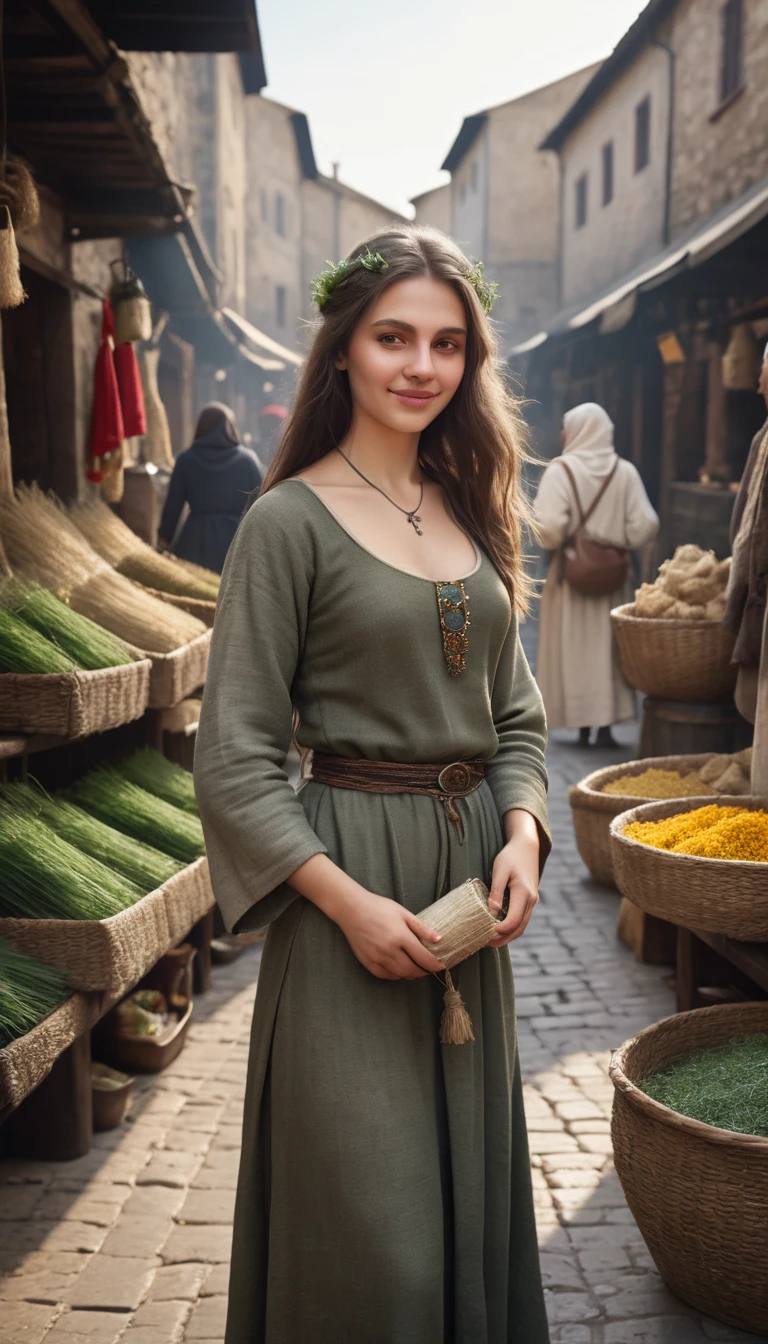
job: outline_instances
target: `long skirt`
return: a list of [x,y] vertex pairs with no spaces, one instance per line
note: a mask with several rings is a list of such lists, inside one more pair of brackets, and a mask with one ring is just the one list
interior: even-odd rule
[[[263,955],[253,1023],[234,1234],[226,1344],[549,1344],[539,1267],[516,1035],[512,968],[508,949],[486,949],[463,963],[453,975],[473,1021],[475,1042],[459,1046],[438,1043],[443,989],[435,977],[393,982],[376,978],[357,961],[340,929],[310,902],[298,897],[269,929]],[[460,803],[466,832],[464,845],[440,802],[426,796],[365,794],[310,782],[299,793],[310,822],[338,865],[371,892],[395,899],[416,913],[468,877],[488,879],[502,841],[499,819],[487,784]]]

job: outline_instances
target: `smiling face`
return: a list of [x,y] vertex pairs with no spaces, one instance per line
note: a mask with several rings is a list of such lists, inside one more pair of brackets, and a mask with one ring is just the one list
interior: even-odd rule
[[347,353],[338,357],[336,367],[347,370],[355,410],[390,428],[405,433],[420,433],[448,404],[460,384],[466,361],[467,321],[462,301],[451,285],[425,276],[400,280],[385,290],[363,315],[352,335]]

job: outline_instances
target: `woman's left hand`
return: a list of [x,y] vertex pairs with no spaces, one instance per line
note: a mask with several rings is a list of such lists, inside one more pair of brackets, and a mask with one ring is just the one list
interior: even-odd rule
[[492,914],[497,915],[502,907],[508,889],[509,893],[508,911],[488,945],[492,947],[503,947],[523,934],[538,900],[539,864],[540,841],[536,822],[531,814],[521,810],[513,810],[505,814],[505,827],[508,838],[507,843],[497,856],[493,866],[489,905]]

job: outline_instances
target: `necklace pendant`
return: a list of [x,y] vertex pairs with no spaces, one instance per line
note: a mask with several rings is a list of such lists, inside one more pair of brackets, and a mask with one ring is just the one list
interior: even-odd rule
[[417,514],[413,513],[407,515],[407,522],[413,526],[416,533],[421,536],[424,532],[416,525],[421,521],[421,517]]

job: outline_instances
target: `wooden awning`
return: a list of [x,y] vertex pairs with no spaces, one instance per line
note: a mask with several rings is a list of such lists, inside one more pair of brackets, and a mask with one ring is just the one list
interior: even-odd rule
[[263,72],[254,0],[219,0],[215,6],[200,0],[130,0],[5,0],[5,62],[8,91],[9,148],[30,161],[37,175],[68,202],[70,239],[162,234],[176,231],[186,219],[190,192],[170,175],[131,80],[130,70],[115,43],[121,42],[126,49],[233,50],[241,52],[257,84],[253,63]]

